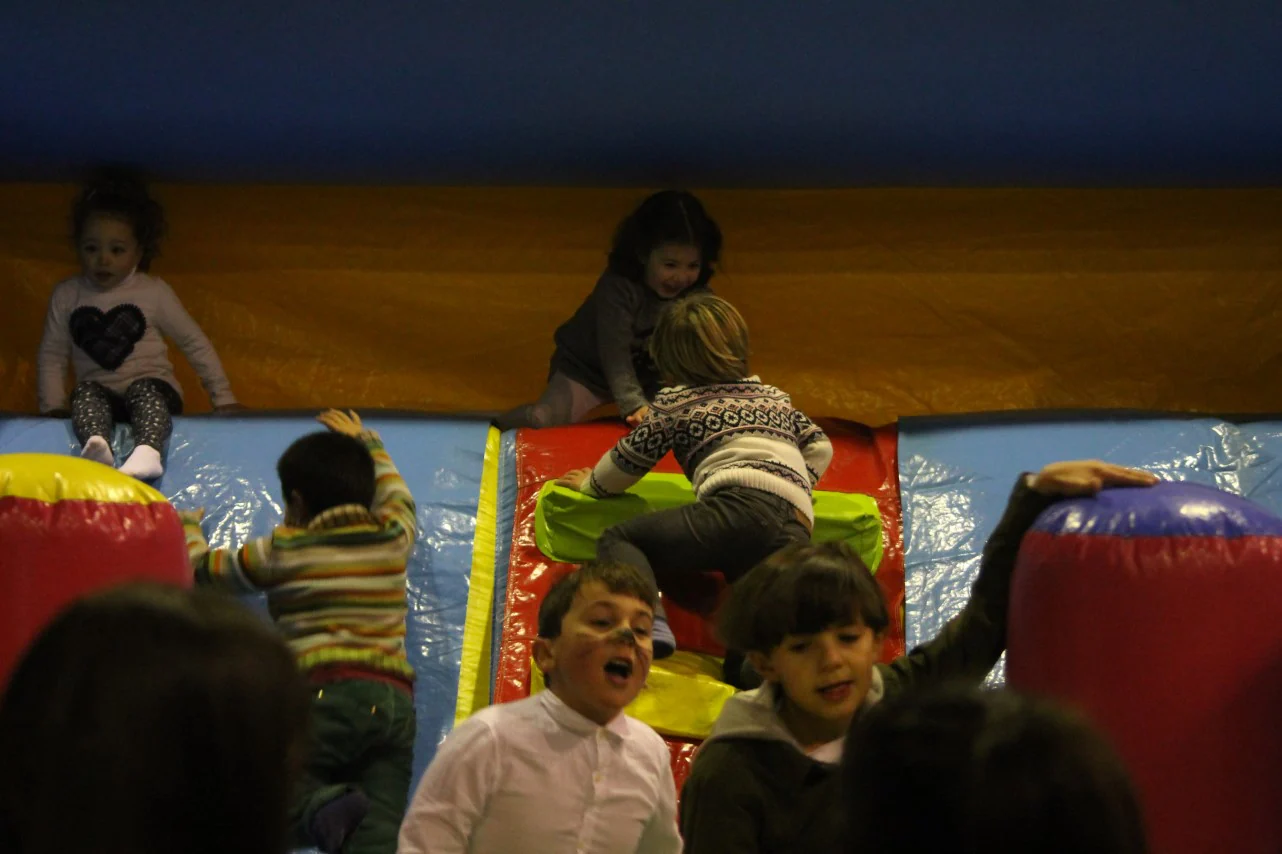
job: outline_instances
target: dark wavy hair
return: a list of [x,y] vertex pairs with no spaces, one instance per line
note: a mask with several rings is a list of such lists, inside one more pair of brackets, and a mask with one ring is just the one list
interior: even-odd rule
[[1145,854],[1147,846],[1141,811],[1127,772],[1111,746],[1082,718],[1053,704],[1005,691],[983,691],[969,687],[948,686],[931,690],[907,693],[878,704],[856,723],[846,741],[843,769],[847,851],[892,854],[945,851],[967,854]]
[[130,224],[141,252],[138,270],[149,271],[151,263],[159,254],[161,241],[168,228],[163,208],[150,194],[144,179],[133,171],[117,167],[103,167],[94,171],[87,181],[73,204],[71,217],[72,241],[78,245],[89,218],[97,216],[119,219]]
[[608,260],[609,270],[639,284],[644,280],[646,262],[653,250],[666,243],[694,246],[700,251],[701,267],[696,285],[706,284],[714,275],[720,260],[722,245],[722,233],[716,222],[709,216],[701,202],[690,192],[678,190],[664,190],[650,195],[620,223],[616,231]]
[[270,623],[227,594],[136,581],[78,600],[50,623],[27,650],[0,703],[0,850],[28,854],[93,851],[103,854],[283,854],[288,845],[288,812],[305,748],[308,699],[295,659]]
[[868,628],[877,633],[885,632],[889,624],[889,615],[883,592],[856,552],[846,542],[834,541],[815,544],[794,544],[779,550],[733,583],[730,594],[718,616],[718,634],[727,647],[738,651],[770,653],[789,635],[817,633],[829,628],[846,626],[856,614]]

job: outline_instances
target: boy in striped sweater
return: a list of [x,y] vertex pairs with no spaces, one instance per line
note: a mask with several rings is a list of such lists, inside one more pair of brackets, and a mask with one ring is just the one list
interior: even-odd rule
[[240,593],[265,591],[270,612],[293,651],[311,690],[311,740],[300,794],[292,817],[297,843],[332,852],[393,854],[408,797],[415,727],[412,693],[414,673],[406,658],[406,565],[417,535],[415,501],[375,432],[364,429],[357,414],[330,410],[317,417],[331,431],[310,434],[295,441],[280,458],[277,467],[286,508],[284,523],[271,534],[233,549],[210,549],[200,526],[203,510],[182,513],[196,582]]

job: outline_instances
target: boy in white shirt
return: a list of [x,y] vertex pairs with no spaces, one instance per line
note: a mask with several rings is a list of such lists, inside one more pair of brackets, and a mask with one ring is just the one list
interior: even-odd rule
[[556,582],[540,606],[534,656],[549,689],[528,699],[485,708],[460,725],[446,738],[418,787],[400,830],[399,854],[507,854],[519,851],[525,854],[626,854],[676,854],[682,847],[676,824],[675,787],[667,745],[652,729],[622,712],[644,686],[653,655],[651,633],[658,593],[652,581],[631,566],[594,562]]

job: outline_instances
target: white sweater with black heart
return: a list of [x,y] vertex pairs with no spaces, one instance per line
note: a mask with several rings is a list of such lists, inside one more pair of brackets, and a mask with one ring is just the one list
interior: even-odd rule
[[164,280],[137,271],[120,284],[105,290],[83,275],[67,279],[54,286],[38,356],[38,394],[41,413],[67,408],[68,392],[66,381],[68,361],[74,369],[75,382],[97,382],[122,396],[132,382],[145,378],[159,379],[171,385],[181,396],[182,390],[175,377],[165,338],[177,344],[198,374],[215,407],[237,402],[212,344]]

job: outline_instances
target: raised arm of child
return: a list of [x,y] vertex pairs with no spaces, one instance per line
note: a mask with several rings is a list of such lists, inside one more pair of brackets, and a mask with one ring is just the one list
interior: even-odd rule
[[1074,461],[1049,464],[1036,474],[1022,474],[1014,487],[1004,514],[985,545],[979,571],[969,600],[961,613],[948,622],[936,638],[883,667],[882,674],[888,693],[904,687],[955,679],[980,680],[993,668],[1005,648],[1007,616],[1012,573],[1022,539],[1044,508],[1065,497],[1094,494],[1107,487],[1144,487],[1158,483],[1153,474],[1098,461]]
[[376,481],[372,512],[384,525],[399,525],[403,537],[411,542],[416,538],[417,525],[416,504],[405,481],[386,450],[378,433],[365,428],[358,414],[351,410],[345,413],[339,410],[332,409],[318,415],[317,420],[332,431],[354,437],[364,442],[374,461]]
[[157,279],[155,283],[160,296],[158,301],[159,309],[156,324],[161,333],[175,342],[198,375],[216,410],[227,411],[241,408],[234,395],[219,358],[212,344],[196,322],[188,313],[170,286]]

